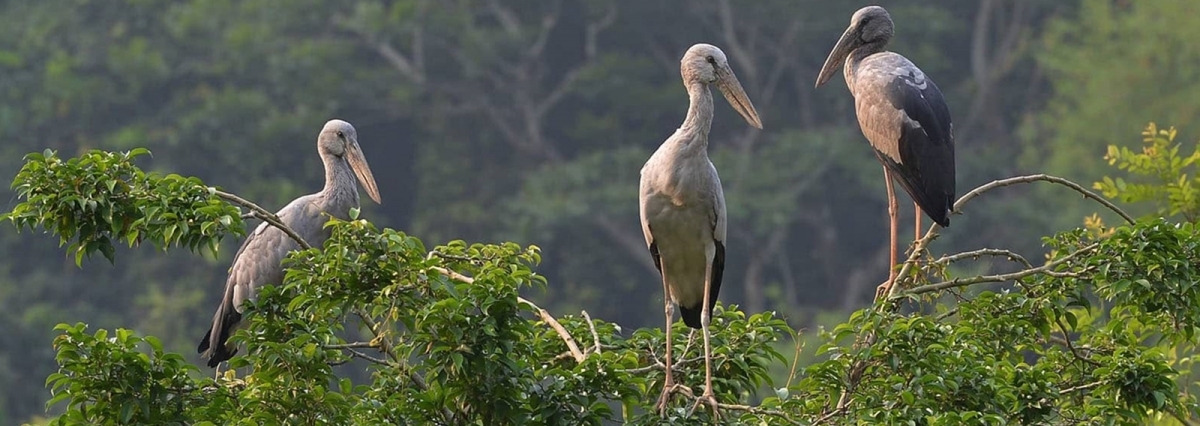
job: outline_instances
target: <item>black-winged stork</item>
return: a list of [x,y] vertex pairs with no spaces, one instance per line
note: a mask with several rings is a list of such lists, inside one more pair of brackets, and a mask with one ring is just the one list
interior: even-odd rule
[[[892,185],[893,179],[913,198],[917,209],[924,211],[935,222],[944,227],[949,227],[949,218],[955,198],[955,164],[951,117],[939,88],[916,66],[902,55],[883,50],[894,33],[894,24],[886,10],[878,6],[867,6],[854,13],[849,26],[832,50],[820,72],[816,84],[817,88],[826,83],[843,63],[845,80],[855,100],[856,113],[861,130],[872,146],[883,166],[887,183],[891,249],[888,281],[879,288],[886,295],[896,278],[898,206]],[[915,231],[920,238],[921,216],[917,211]]]

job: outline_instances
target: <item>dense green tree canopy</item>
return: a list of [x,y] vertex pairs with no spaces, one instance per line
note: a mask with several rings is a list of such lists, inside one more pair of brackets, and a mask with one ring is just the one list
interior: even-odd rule
[[[721,422],[731,424],[880,423],[884,424],[1135,423],[1173,417],[1181,422],[1200,412],[1191,374],[1200,319],[1200,231],[1192,224],[1150,218],[1137,222],[1098,195],[1059,177],[1033,175],[995,181],[971,191],[956,203],[957,210],[998,187],[1043,181],[1068,186],[1128,221],[1112,229],[1098,223],[1044,239],[1051,252],[1040,266],[1009,250],[985,249],[940,256],[927,251],[937,226],[918,242],[890,293],[817,339],[816,361],[799,366],[801,346],[797,340],[790,361],[780,350],[800,336],[771,312],[748,315],[734,305],[722,305],[714,318],[717,411],[696,410],[695,390],[681,390],[661,419],[650,405],[663,381],[662,345],[678,347],[682,383],[700,384],[699,345],[677,321],[679,339],[667,342],[658,328],[623,331],[620,326],[588,315],[558,317],[517,294],[520,287],[553,285],[532,269],[542,260],[539,248],[508,243],[488,245],[455,241],[430,249],[419,239],[388,228],[379,229],[352,210],[350,222],[330,219],[333,235],[324,245],[290,253],[284,284],[266,287],[249,309],[250,326],[233,337],[247,349],[229,365],[251,371],[238,378],[234,369],[214,379],[193,377],[198,369],[154,338],[125,329],[90,331],[86,323],[56,326],[57,371],[47,377],[54,403],[65,402],[65,412],[50,424],[601,424],[613,421],[636,424]],[[60,237],[80,259],[97,252],[113,260],[114,244],[186,247],[195,252],[214,247],[226,233],[244,229],[232,199],[268,220],[261,208],[204,185],[197,179],[143,173],[133,162],[139,151],[121,154],[95,151],[66,161],[52,152],[31,155],[13,183],[22,202],[2,217],[22,229],[44,229]],[[1000,274],[959,274],[957,264],[988,256],[1007,258],[1017,270]],[[342,364],[369,372],[369,380],[358,384],[333,370]],[[978,285],[1013,283],[997,291]],[[791,365],[780,377],[771,370]]]
[[[420,241],[509,241],[542,249],[535,271],[548,285],[518,286],[520,293],[577,328],[580,310],[622,331],[612,338],[628,343],[632,330],[661,322],[661,289],[637,227],[636,184],[640,164],[682,122],[687,98],[679,80],[678,59],[690,44],[706,41],[723,48],[764,120],[765,130],[748,130],[727,106],[717,106],[710,153],[724,180],[730,218],[729,255],[722,301],[753,317],[768,311],[797,329],[831,328],[870,302],[874,286],[886,277],[886,228],[882,173],[856,127],[851,99],[840,80],[814,90],[815,73],[858,4],[819,1],[691,2],[425,0],[285,1],[48,0],[0,4],[0,175],[15,176],[29,153],[52,150],[63,160],[145,147],[155,154],[137,159],[144,170],[198,177],[145,181],[137,200],[181,196],[204,182],[252,199],[272,211],[320,186],[322,169],[311,144],[320,123],[335,116],[353,122],[380,184],[384,205],[363,206],[362,218]],[[1179,124],[1184,159],[1195,136],[1192,55],[1190,2],[1166,0],[1098,2],[1041,0],[942,2],[883,0],[897,24],[892,49],[910,57],[940,84],[954,115],[960,193],[992,180],[1025,173],[1051,173],[1084,182],[1102,180],[1106,144],[1136,147],[1136,131],[1149,121]],[[89,330],[127,328],[136,336],[156,336],[167,353],[190,353],[212,314],[242,223],[180,203],[179,208],[216,221],[209,229],[170,230],[171,243],[218,244],[216,253],[115,246],[111,264],[101,251],[77,264],[76,254],[128,240],[125,224],[76,251],[37,233],[0,232],[0,321],[8,326],[0,339],[0,382],[14,384],[0,391],[0,423],[20,422],[45,412],[43,379],[55,371],[55,324],[85,322]],[[1090,214],[1111,225],[1121,219],[1056,185],[1023,185],[992,192],[974,201],[929,248],[937,254],[1003,246],[1029,260],[1048,253],[1040,237],[1075,228]],[[1008,272],[1006,261],[988,258],[954,270],[958,275]],[[134,239],[155,241],[168,233],[152,214]],[[809,332],[800,367],[819,361],[817,332]],[[359,384],[372,381],[361,367],[335,370]],[[786,384],[786,366],[771,364],[776,389]],[[1176,211],[1162,201],[1132,211]],[[6,211],[24,201],[12,189]],[[206,195],[193,191],[192,203],[209,203]],[[790,358],[794,351],[784,343],[774,349]],[[732,392],[728,401],[759,402]],[[1138,194],[1109,194],[1132,202]],[[217,199],[212,209],[232,208]]]

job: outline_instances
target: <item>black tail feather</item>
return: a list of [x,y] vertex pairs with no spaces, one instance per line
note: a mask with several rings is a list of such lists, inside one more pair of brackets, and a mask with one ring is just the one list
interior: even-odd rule
[[203,354],[210,352],[206,355],[201,356],[207,356],[207,366],[214,368],[222,362],[229,360],[238,352],[236,346],[228,345],[227,342],[231,334],[240,322],[241,315],[235,311],[230,315],[226,315],[219,325],[221,328],[217,341],[219,344],[214,347],[212,337],[213,327],[208,330],[198,345],[197,352]]

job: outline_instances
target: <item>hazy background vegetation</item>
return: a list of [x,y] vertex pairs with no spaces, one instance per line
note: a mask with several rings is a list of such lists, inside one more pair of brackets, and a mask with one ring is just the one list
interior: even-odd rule
[[[778,310],[797,328],[811,328],[868,303],[876,285],[886,278],[886,211],[881,169],[856,127],[851,98],[840,77],[814,90],[815,74],[859,3],[816,1],[577,1],[49,0],[0,2],[0,175],[12,177],[26,153],[50,148],[70,157],[89,149],[150,148],[149,169],[192,175],[276,210],[298,195],[318,190],[323,180],[314,135],[333,116],[353,122],[380,186],[384,205],[365,205],[363,216],[437,244],[452,239],[537,244],[545,253],[538,271],[549,278],[548,290],[527,295],[555,313],[587,312],[628,327],[661,326],[661,289],[637,225],[636,188],[640,164],[682,121],[688,100],[679,80],[678,59],[691,43],[708,42],[723,48],[760,114],[766,130],[749,129],[726,105],[718,106],[709,149],[724,182],[730,217],[726,283],[720,299],[751,312]],[[930,2],[878,1],[890,10],[898,29],[891,48],[911,58],[939,83],[954,114],[960,193],[989,180],[1039,171],[1090,183],[1105,174],[1102,156],[1108,143],[1135,144],[1146,121],[1175,124],[1185,141],[1195,140],[1200,106],[1200,29],[1186,0],[995,0]],[[51,343],[55,323],[83,321],[97,328],[127,327],[162,338],[169,350],[190,353],[211,319],[237,241],[228,241],[218,258],[123,249],[115,267],[97,257],[81,269],[49,238],[8,229],[0,233],[0,420],[8,425],[40,413],[49,394],[42,382],[55,368]],[[935,244],[935,251],[1003,246],[1040,259],[1039,237],[1078,224],[1095,209],[1061,187],[1019,187],[976,201]],[[902,243],[912,239],[911,203],[902,197]],[[7,191],[7,211],[17,200]]]

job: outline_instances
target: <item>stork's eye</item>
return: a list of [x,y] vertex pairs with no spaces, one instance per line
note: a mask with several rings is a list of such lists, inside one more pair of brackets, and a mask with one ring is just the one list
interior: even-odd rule
[[708,55],[706,58],[707,62],[714,64],[716,63],[715,59],[712,55]]
[[337,131],[337,133],[336,133],[339,138],[344,138],[345,136],[343,132],[341,131]]

